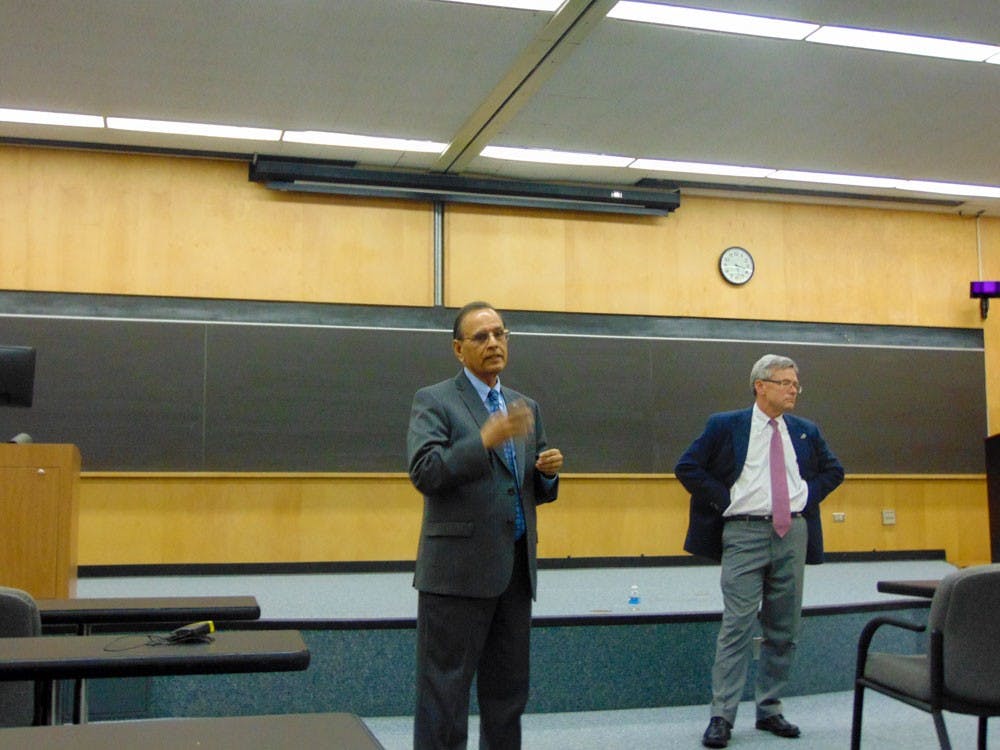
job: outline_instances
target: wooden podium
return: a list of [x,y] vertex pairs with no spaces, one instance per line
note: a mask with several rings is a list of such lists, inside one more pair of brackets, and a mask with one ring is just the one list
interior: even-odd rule
[[74,444],[0,444],[0,585],[25,590],[36,598],[66,598],[75,596],[77,576],[77,550],[80,455]]

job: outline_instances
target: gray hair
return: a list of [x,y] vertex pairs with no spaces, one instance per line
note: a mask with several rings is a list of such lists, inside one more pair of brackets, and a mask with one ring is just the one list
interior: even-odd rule
[[760,380],[770,379],[776,370],[793,368],[798,375],[798,367],[794,361],[788,357],[771,354],[766,354],[755,363],[751,371],[751,390],[756,397],[755,381]]

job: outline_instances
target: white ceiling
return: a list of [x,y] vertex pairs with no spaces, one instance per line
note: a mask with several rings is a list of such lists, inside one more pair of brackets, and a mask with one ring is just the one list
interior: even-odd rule
[[[18,143],[22,139],[348,160],[359,165],[536,179],[631,184],[645,177],[680,183],[682,195],[731,188],[832,191],[804,183],[678,175],[620,168],[559,167],[492,160],[476,155],[484,145],[535,147],[663,159],[746,165],[1000,186],[1000,66],[643,25],[604,17],[615,0],[568,0],[557,14],[408,0],[0,0],[0,107],[276,128],[360,133],[451,143],[446,155],[421,154],[0,123],[0,139]],[[684,0],[686,5],[837,25],[862,27],[1000,44],[999,0]],[[973,199],[844,187],[844,194],[927,200],[909,207],[1000,216],[1000,199]]]

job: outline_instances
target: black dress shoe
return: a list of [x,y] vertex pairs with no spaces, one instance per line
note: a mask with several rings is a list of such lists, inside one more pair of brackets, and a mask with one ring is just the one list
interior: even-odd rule
[[757,729],[767,731],[777,736],[787,738],[796,738],[800,736],[800,730],[798,726],[790,723],[780,714],[776,714],[764,719],[758,719],[755,725]]
[[732,725],[721,716],[713,716],[703,736],[703,746],[711,748],[723,748],[727,747],[731,734]]

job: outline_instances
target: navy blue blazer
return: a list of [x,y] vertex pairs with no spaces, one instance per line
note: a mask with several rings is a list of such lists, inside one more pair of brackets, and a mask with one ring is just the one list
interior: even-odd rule
[[[709,419],[702,435],[696,439],[679,460],[675,468],[676,477],[691,494],[688,529],[683,549],[693,554],[719,560],[722,554],[723,513],[730,503],[730,490],[742,471],[748,450],[752,412],[752,408],[714,414]],[[817,564],[823,562],[823,547],[820,502],[844,480],[844,471],[839,461],[828,448],[817,426],[808,420],[786,413],[784,418],[795,452],[800,475],[808,487],[807,503],[802,513],[808,524],[807,564]]]

